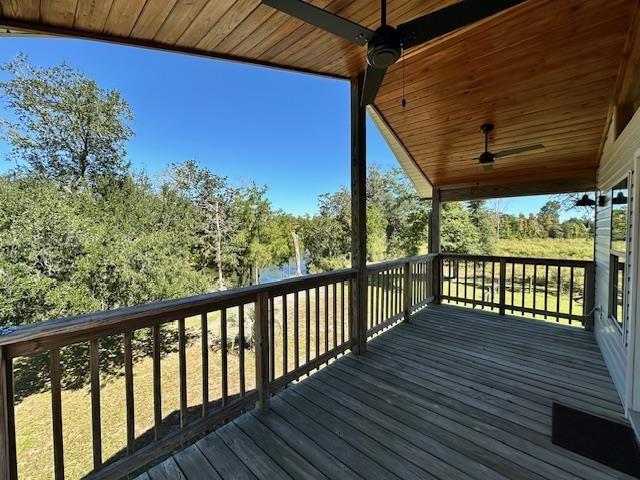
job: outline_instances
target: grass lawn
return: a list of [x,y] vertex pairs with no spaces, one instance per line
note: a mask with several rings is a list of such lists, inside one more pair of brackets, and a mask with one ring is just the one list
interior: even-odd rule
[[[25,396],[15,407],[18,472],[20,478],[31,479],[53,478],[53,447],[51,431],[51,396],[49,390]],[[63,439],[66,478],[79,478],[92,471],[91,416],[90,389],[88,385],[78,389],[64,389],[62,393]],[[126,447],[125,389],[123,372],[113,375],[103,375],[101,382],[101,416],[103,461],[107,461]],[[339,286],[336,298],[336,328],[334,336],[333,291],[330,287],[327,298],[321,287],[318,305],[319,321],[316,326],[316,302],[314,290],[310,296],[310,320],[309,339],[311,360],[316,356],[315,339],[319,337],[318,354],[334,347],[334,337],[339,345],[344,338],[348,338],[348,309],[345,302],[345,329],[341,332],[342,318],[341,294]],[[152,357],[146,356],[134,363],[135,430],[139,449],[151,435],[153,423]],[[197,416],[202,400],[202,370],[200,317],[186,319],[186,331],[189,341],[186,351],[188,404]],[[177,352],[168,352],[161,359],[161,370],[163,429],[175,428],[179,406],[179,364]],[[220,338],[220,314],[216,312],[208,315],[209,337],[209,401],[220,400],[222,380]],[[283,373],[283,349],[282,298],[275,301],[275,378]],[[230,344],[228,356],[228,387],[230,396],[240,393],[239,354]],[[294,370],[294,297],[290,294],[287,298],[287,342],[288,346],[287,371]],[[307,334],[305,322],[306,302],[302,293],[299,299],[299,364],[305,364]],[[254,351],[245,349],[245,367],[246,391],[255,388]],[[236,309],[228,309],[228,341],[232,342],[238,332]],[[246,309],[245,335],[251,331],[250,309]],[[177,330],[177,321],[163,325],[163,330]],[[348,300],[348,288],[343,297]]]
[[535,239],[515,240],[498,240],[496,247],[495,254],[500,255],[522,257],[592,260],[593,259],[594,243],[593,239],[563,239],[541,238],[533,238]]

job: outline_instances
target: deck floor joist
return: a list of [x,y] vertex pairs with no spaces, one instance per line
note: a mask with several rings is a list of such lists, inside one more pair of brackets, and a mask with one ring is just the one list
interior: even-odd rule
[[410,324],[403,323],[370,340],[365,356],[347,355],[274,397],[270,413],[264,416],[250,411],[142,474],[141,479],[339,479],[544,480],[590,480],[627,479],[631,477],[551,444],[551,408],[554,401],[620,420],[624,413],[592,334],[579,329],[450,306],[436,306],[417,313]]

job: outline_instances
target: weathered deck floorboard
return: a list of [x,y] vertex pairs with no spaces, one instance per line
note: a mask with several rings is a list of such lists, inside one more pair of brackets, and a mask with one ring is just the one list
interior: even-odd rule
[[240,417],[145,473],[144,479],[184,478],[191,479],[361,479],[522,480],[625,479],[632,478],[551,444],[551,402],[556,401],[605,416],[622,419],[622,408],[592,334],[578,329],[448,306],[431,307],[415,315],[411,324],[401,324],[371,340],[365,356],[346,355],[318,373],[278,394],[272,401],[272,411],[264,417],[252,412]]

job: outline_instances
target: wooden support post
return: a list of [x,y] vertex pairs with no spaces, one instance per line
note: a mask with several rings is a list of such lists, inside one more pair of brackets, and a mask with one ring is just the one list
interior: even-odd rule
[[502,258],[500,261],[499,292],[499,315],[505,315],[506,311],[505,305],[506,303],[506,259]]
[[0,478],[5,479],[17,479],[15,436],[15,428],[13,418],[13,369],[11,359],[7,359],[4,350],[0,346]]
[[269,298],[267,292],[261,292],[257,294],[255,305],[255,319],[254,326],[256,387],[258,395],[258,399],[256,405],[258,412],[264,414],[269,410],[269,402],[270,398],[269,385],[269,360],[270,356],[269,347],[269,334],[268,330],[269,312]]
[[[433,188],[432,195],[432,207],[429,226],[428,249],[429,253],[439,254],[441,246],[440,244],[441,222],[441,193],[439,188]],[[441,300],[441,259],[438,255],[433,261],[432,266],[432,276],[431,280],[432,284],[433,304],[440,304]]]
[[404,321],[408,322],[410,321],[412,302],[412,288],[413,284],[412,273],[412,266],[411,262],[405,262],[404,267],[403,295]]
[[431,267],[431,293],[433,297],[432,304],[441,304],[442,278],[442,258],[439,254],[432,260]]
[[584,318],[583,322],[585,330],[589,331],[593,331],[594,325],[595,288],[595,264],[592,263],[585,268],[584,302],[583,313]]
[[432,195],[432,207],[429,226],[428,247],[429,253],[440,253],[440,236],[441,214],[441,193],[439,188],[433,188]]
[[351,79],[351,257],[352,267],[357,270],[356,277],[352,283],[351,296],[351,337],[353,341],[352,351],[357,354],[361,354],[366,351],[367,311],[367,280],[366,261],[367,255],[366,246],[366,117],[365,108],[361,106],[360,101],[363,82],[363,75]]

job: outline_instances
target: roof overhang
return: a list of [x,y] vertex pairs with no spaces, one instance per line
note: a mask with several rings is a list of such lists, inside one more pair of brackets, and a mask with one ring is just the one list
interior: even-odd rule
[[[630,110],[619,107],[621,92],[638,92],[636,39],[638,2],[634,0],[530,0],[518,6],[406,52],[402,59],[390,68],[370,114],[419,194],[427,199],[435,186],[450,197],[501,190],[546,193],[555,190],[587,186],[595,176],[604,139],[613,113]],[[231,0],[113,0],[101,2],[85,2],[77,0],[0,0],[2,34],[69,36],[249,63],[336,78],[349,78],[364,72],[364,49],[282,14],[256,0],[238,2]],[[316,5],[373,29],[379,22],[379,0],[311,0]],[[478,166],[477,158],[484,145],[479,126],[487,121],[497,125],[490,142],[493,152],[537,142],[546,145],[544,150],[498,159],[490,170]],[[394,26],[454,2],[455,0],[388,0],[388,22]]]

